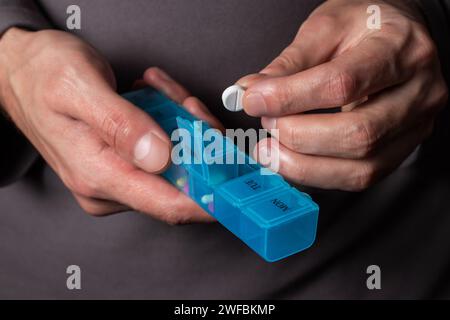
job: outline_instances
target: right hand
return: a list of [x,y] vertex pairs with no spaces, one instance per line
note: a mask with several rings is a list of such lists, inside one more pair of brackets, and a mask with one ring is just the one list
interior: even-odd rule
[[[0,103],[16,125],[27,137],[72,192],[83,209],[93,215],[104,215],[134,209],[171,224],[214,220],[189,198],[156,174],[161,172],[169,165],[171,143],[169,138],[153,119],[144,112],[115,93],[115,79],[110,65],[90,46],[76,37],[67,33],[53,30],[31,32],[11,27],[0,40]],[[144,82],[167,94],[170,98],[183,105],[191,112],[215,126],[221,126],[198,99],[191,97],[186,90],[157,68],[151,68],[144,73]]]

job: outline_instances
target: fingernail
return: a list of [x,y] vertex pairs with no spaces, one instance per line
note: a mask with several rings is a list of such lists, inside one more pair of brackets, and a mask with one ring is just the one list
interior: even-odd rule
[[262,123],[263,128],[265,128],[267,130],[271,130],[276,129],[277,122],[277,118],[263,117],[261,121]]
[[245,96],[243,102],[244,109],[246,113],[252,116],[260,116],[266,113],[267,109],[267,106],[264,98],[262,94],[258,92],[251,92]]
[[277,118],[262,117],[261,121],[262,127],[268,131],[273,137],[279,138],[279,131],[277,128]]
[[170,149],[166,142],[165,142],[159,138],[154,134],[150,132],[139,139],[135,146],[134,153],[135,163],[142,169],[148,172],[156,172],[160,171],[165,168],[169,160],[170,153]]
[[276,143],[270,143],[270,145],[264,144],[260,146],[259,147],[257,151],[257,158],[258,162],[262,164],[265,167],[270,169],[270,170],[274,172],[278,172],[279,168],[280,158],[279,160],[280,152]]
[[257,161],[263,165],[264,166],[269,166],[271,161],[271,152],[270,148],[267,147],[267,145],[262,145],[264,146],[259,146],[257,150]]
[[263,157],[267,159],[270,159],[271,155],[271,148],[269,148],[265,146],[261,148],[260,149],[260,155]]

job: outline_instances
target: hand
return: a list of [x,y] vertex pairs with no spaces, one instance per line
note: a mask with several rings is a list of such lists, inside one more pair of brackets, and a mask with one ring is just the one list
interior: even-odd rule
[[[279,141],[279,172],[297,183],[321,188],[350,190],[354,191],[365,189],[400,165],[432,131],[434,119],[447,98],[447,89],[442,76],[435,47],[424,25],[420,12],[409,1],[351,0],[329,0],[318,8],[301,27],[293,42],[271,63],[258,74],[246,76],[237,83],[247,88],[243,101],[244,109],[249,115],[262,118],[262,126],[267,129],[279,129],[276,137]],[[382,22],[381,30],[371,30],[366,27],[368,5],[380,5]],[[306,111],[329,108],[343,105],[342,112],[305,114]],[[256,147],[255,153],[261,157],[267,148]],[[271,145],[271,140],[260,142],[266,145]]]
[[[14,122],[33,144],[74,195],[83,209],[93,215],[103,215],[123,211],[132,208],[172,224],[197,221],[212,221],[211,217],[190,199],[156,174],[164,170],[169,165],[171,143],[164,131],[145,113],[115,93],[115,79],[109,64],[91,47],[76,37],[63,32],[55,31],[30,32],[13,28],[6,32],[0,42],[0,102]],[[208,121],[214,126],[219,126],[218,121],[209,114],[205,106],[161,70],[152,67],[144,73],[144,81],[167,94],[197,116]]]

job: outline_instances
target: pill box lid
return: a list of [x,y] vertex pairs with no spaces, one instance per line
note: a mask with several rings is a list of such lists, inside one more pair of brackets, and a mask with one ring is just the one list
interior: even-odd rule
[[179,128],[187,130],[191,136],[190,143],[187,143],[183,138],[182,143],[185,143],[184,148],[190,151],[193,156],[198,159],[203,159],[204,164],[226,163],[228,158],[235,159],[236,148],[231,139],[225,136],[218,130],[210,127],[206,122],[198,120],[193,121],[184,117],[178,116],[176,119]]
[[123,97],[144,110],[147,111],[157,106],[172,100],[155,90],[151,88],[146,88],[126,93],[122,95]]
[[241,207],[253,201],[256,201],[260,198],[264,198],[269,194],[281,189],[288,190],[290,187],[288,183],[284,181],[282,177],[277,174],[269,175],[261,175],[261,170],[257,170],[221,184],[217,191],[223,197],[236,207]]
[[142,110],[155,117],[164,117],[156,120],[161,120],[161,121],[178,116],[182,117],[190,121],[194,121],[196,118],[175,102],[161,93],[151,88],[145,88],[143,89],[134,91],[123,94],[122,96],[129,101],[137,106],[139,106]]
[[319,210],[319,206],[308,196],[294,188],[290,188],[289,190],[284,189],[276,192],[263,200],[252,203],[242,209],[243,213],[249,217],[259,225],[266,228],[276,226],[282,224],[306,214],[318,214]]

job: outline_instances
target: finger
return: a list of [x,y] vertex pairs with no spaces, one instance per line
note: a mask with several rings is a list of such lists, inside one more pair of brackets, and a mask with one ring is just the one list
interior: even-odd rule
[[215,219],[198,206],[194,201],[169,183],[161,176],[147,173],[132,166],[123,161],[111,148],[106,148],[102,153],[97,154],[98,170],[99,174],[96,178],[98,179],[99,189],[104,190],[101,194],[101,198],[105,198],[122,204],[137,211],[147,214],[159,220],[172,224],[178,224],[196,222],[208,222],[215,221]]
[[118,95],[109,88],[97,86],[94,88],[86,88],[85,94],[75,99],[70,103],[74,106],[67,108],[67,114],[76,119],[83,121],[92,127],[103,140],[111,147],[123,158],[129,162],[148,172],[155,173],[163,171],[169,163],[171,142],[166,134],[153,119],[140,109]]
[[81,195],[74,194],[75,198],[83,210],[87,213],[94,216],[103,216],[122,212],[131,210],[128,207],[113,201],[89,198]]
[[[279,173],[295,183],[303,185],[326,189],[336,189],[350,191],[359,191],[365,189],[399,166],[432,131],[433,122],[429,120],[419,126],[416,130],[409,132],[393,141],[378,154],[370,158],[363,160],[356,160],[306,155],[294,152],[288,149],[281,144],[277,145],[278,150],[270,154],[279,154]],[[270,141],[261,141],[255,148],[254,155],[257,159],[262,158],[267,158],[267,148],[261,149],[257,146],[266,144],[272,146],[274,142]]]
[[247,89],[256,83],[264,79],[275,77],[286,76],[294,74],[325,62],[330,59],[338,46],[340,38],[336,36],[336,31],[333,26],[335,22],[330,19],[326,21],[315,18],[313,19],[308,19],[301,27],[292,43],[287,47],[270,63],[257,74],[251,74],[244,77],[237,81],[236,83]]
[[182,86],[174,80],[161,69],[154,67],[147,70],[144,75],[145,83],[166,94],[168,97],[184,107],[188,111],[197,118],[205,121],[215,128],[224,131],[224,127],[217,118],[212,115],[208,109],[198,98],[191,96],[189,92]]
[[225,128],[217,118],[212,115],[204,104],[197,98],[191,96],[184,100],[182,105],[184,106],[187,111],[197,118],[206,121],[212,128],[216,128],[222,132],[225,132]]
[[118,172],[117,177],[113,182],[113,198],[140,212],[148,214],[157,219],[173,224],[182,224],[196,222],[210,222],[216,220],[201,208],[191,199],[183,193],[171,185],[163,178],[157,175],[150,175],[138,170],[132,170],[126,173]]
[[330,59],[338,47],[340,40],[334,27],[335,22],[332,18],[325,21],[315,18],[313,19],[308,19],[301,27],[292,43],[282,51],[280,55],[273,60],[270,64],[263,69],[260,73],[275,77],[291,75],[325,62]]
[[165,94],[168,97],[179,104],[182,104],[184,100],[190,96],[190,93],[182,86],[175,81],[164,71],[159,68],[155,67],[151,67],[144,72],[143,78],[146,83],[151,86]]
[[[65,130],[58,128],[60,135],[64,135],[63,142],[59,147],[62,154],[71,155],[62,160],[57,171],[65,183],[76,196],[83,208],[91,214],[103,215],[121,211],[127,208],[141,211],[161,220],[173,223],[204,221],[214,221],[211,217],[186,196],[168,183],[162,177],[144,172],[126,161],[100,139],[92,128],[80,121],[68,120],[67,126],[71,130]],[[76,153],[74,152],[73,145],[78,141]],[[116,207],[116,203],[122,204]]]
[[364,158],[376,151],[378,147],[383,146],[383,142],[389,140],[414,126],[418,120],[422,121],[422,114],[429,102],[425,101],[424,92],[429,92],[429,77],[421,76],[414,79],[401,86],[394,87],[389,89],[347,112],[341,112],[330,114],[307,114],[293,115],[276,118],[262,117],[262,125],[266,130],[275,129],[272,134],[284,145],[294,151],[305,154],[348,158],[355,159]]
[[[404,82],[409,78],[414,70],[402,64],[402,56],[397,54],[397,50],[380,38],[374,37],[363,42],[356,47],[345,52],[333,60],[290,76],[272,78],[260,81],[247,89],[243,98],[244,109],[250,116],[279,116],[299,113],[311,110],[342,106],[391,86]],[[384,49],[383,54],[379,53],[380,47]]]

